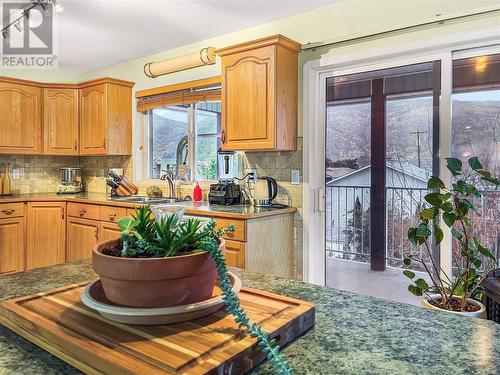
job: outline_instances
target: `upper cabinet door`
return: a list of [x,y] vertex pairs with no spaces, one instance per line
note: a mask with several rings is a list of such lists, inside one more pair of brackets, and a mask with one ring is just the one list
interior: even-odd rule
[[107,146],[107,106],[106,83],[94,86],[86,87],[80,90],[80,154],[85,155],[97,155],[106,154]]
[[78,98],[78,89],[44,89],[44,120],[43,124],[44,134],[44,154],[53,155],[78,155],[78,115],[79,111]]
[[298,53],[301,47],[298,43],[280,35],[269,37],[215,51],[222,59],[222,149],[227,150],[256,151],[261,150],[266,151],[295,150],[297,141],[297,119]]
[[224,148],[230,150],[267,149],[275,148],[275,113],[274,104],[275,100],[274,69],[274,47],[265,47],[254,50],[233,54],[223,59],[223,88],[222,92],[223,112],[222,117],[224,134],[223,135]]
[[0,153],[17,154],[41,154],[41,142],[42,124],[41,115],[42,91],[40,88],[28,85],[0,82]]

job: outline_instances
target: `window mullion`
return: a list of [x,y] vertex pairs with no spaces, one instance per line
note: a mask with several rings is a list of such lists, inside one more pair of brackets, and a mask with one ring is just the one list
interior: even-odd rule
[[[440,177],[446,186],[451,186],[452,178],[451,174],[446,167],[446,158],[451,157],[452,139],[451,97],[452,93],[452,56],[451,51],[443,54],[441,61],[441,90],[439,122],[439,161],[440,159],[439,172]],[[452,274],[452,240],[451,231],[442,220],[439,225],[443,231],[443,239],[440,245],[440,265],[443,271],[449,276]]]

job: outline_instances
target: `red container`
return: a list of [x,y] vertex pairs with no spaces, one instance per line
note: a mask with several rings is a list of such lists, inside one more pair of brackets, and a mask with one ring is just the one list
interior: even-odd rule
[[202,190],[198,183],[196,183],[196,185],[193,191],[193,197],[194,201],[201,201],[202,199]]

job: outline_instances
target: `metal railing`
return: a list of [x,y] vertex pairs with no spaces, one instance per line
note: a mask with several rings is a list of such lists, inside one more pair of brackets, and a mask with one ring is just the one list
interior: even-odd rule
[[[370,262],[370,187],[364,186],[326,186],[326,256],[362,262]],[[388,187],[386,191],[386,229],[386,257],[388,266],[401,267],[403,259],[411,253],[425,260],[429,258],[424,248],[412,249],[407,237],[408,228],[415,225],[418,219],[418,212],[427,207],[428,203],[423,199],[430,190],[423,188]],[[500,223],[500,191],[481,191],[482,196],[473,201],[479,211],[471,217],[479,240],[499,255],[500,241],[499,231]],[[421,270],[417,265],[415,269]]]

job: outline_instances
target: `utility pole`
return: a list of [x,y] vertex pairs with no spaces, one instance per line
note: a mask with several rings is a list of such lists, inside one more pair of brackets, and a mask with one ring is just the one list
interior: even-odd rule
[[420,139],[420,135],[423,134],[427,133],[427,131],[416,131],[414,132],[410,132],[411,135],[415,134],[417,137],[417,153],[418,163],[418,167],[421,167],[421,152]]

